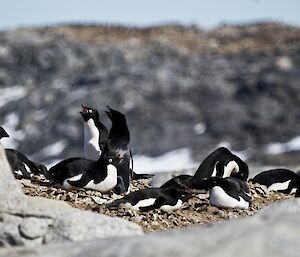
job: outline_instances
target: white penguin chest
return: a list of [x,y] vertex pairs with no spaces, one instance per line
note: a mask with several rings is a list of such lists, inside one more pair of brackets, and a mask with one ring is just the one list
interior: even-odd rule
[[164,205],[160,207],[160,209],[167,212],[172,211],[174,211],[180,209],[180,206],[181,208],[183,202],[181,201],[183,200],[178,199],[176,204],[172,206],[173,205]]
[[99,157],[101,153],[100,147],[99,144],[99,140],[100,134],[98,128],[97,128],[93,119],[89,119],[88,121],[84,123],[84,154],[85,158],[93,160],[97,160]]
[[[99,183],[95,183],[95,181],[93,180],[89,181],[83,188],[90,190],[100,191],[98,192],[104,193],[108,192],[115,188],[117,184],[117,170],[115,166],[111,164],[110,163],[107,167],[107,175],[104,179],[104,180]],[[73,186],[68,183],[68,181],[76,181],[80,180],[83,175],[84,174],[79,174],[79,175],[66,179],[63,183],[63,188],[69,189],[74,188]]]
[[227,194],[220,186],[216,186],[211,189],[209,198],[209,202],[211,205],[223,208],[233,208],[248,209],[249,205],[249,202],[245,201],[242,197],[239,196],[239,200],[236,199]]
[[115,166],[111,164],[110,163],[107,167],[107,175],[105,179],[99,183],[95,184],[94,180],[92,180],[83,188],[99,191],[103,193],[111,191],[117,184],[117,170]]
[[146,199],[140,200],[139,202],[134,205],[133,205],[130,203],[126,203],[125,206],[126,208],[131,209],[137,211],[141,210],[138,208],[143,207],[147,207],[153,205],[156,199],[157,198],[148,198]]
[[289,185],[291,181],[292,180],[287,180],[289,181],[275,183],[269,186],[268,189],[270,191],[275,191],[284,190],[288,189]]

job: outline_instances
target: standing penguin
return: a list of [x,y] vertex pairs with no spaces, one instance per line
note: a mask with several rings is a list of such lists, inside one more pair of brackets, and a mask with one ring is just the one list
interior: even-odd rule
[[282,169],[273,169],[261,172],[252,179],[250,179],[251,182],[261,184],[259,185],[265,186],[268,191],[276,191],[288,194],[292,193],[296,193],[296,196],[299,197],[300,195],[300,176],[294,172],[290,170],[284,169],[280,168]]
[[191,198],[192,195],[186,191],[182,190],[177,190],[173,188],[147,188],[136,191],[124,196],[123,198],[116,200],[111,203],[106,204],[106,208],[113,209],[118,208],[123,205],[125,207],[137,211],[147,211],[156,209],[160,209],[166,211],[174,211],[180,208],[184,202]]
[[108,131],[104,124],[101,123],[99,118],[99,114],[97,110],[86,106],[82,104],[82,111],[80,111],[80,115],[81,114],[84,121],[84,157],[88,159],[94,160],[98,160],[100,156],[102,151],[103,151],[108,138]]
[[208,186],[210,189],[209,199],[209,203],[214,206],[224,208],[229,208],[248,209],[250,204],[252,200],[251,196],[249,194],[249,189],[245,181],[232,177],[223,178],[217,177],[212,177],[207,180]]
[[225,147],[221,147],[212,152],[201,164],[198,168],[195,174],[191,180],[191,184],[197,185],[198,181],[204,178],[215,177],[215,176],[224,178],[232,176],[240,179],[246,181],[249,174],[248,165],[237,156],[232,153]]
[[[5,149],[5,152],[9,163],[15,177],[19,179],[22,178],[30,179],[33,175],[34,174],[42,174],[46,175],[47,173],[47,168],[42,164],[35,163],[29,160],[26,156],[19,152],[13,149]],[[4,137],[9,137],[8,133],[3,129],[5,128],[0,127],[0,139]]]
[[[104,124],[100,122],[99,118],[99,114],[97,110],[86,106],[82,104],[82,111],[80,111],[84,121],[84,157],[88,159],[94,160],[96,161],[100,157],[101,153],[104,149],[105,146],[108,139],[108,131]],[[131,151],[130,149],[131,166],[131,170],[130,175],[133,180],[143,179],[152,177],[154,175],[148,174],[138,174],[133,171],[133,160]]]
[[130,143],[130,136],[125,115],[120,112],[108,107],[108,111],[106,111],[107,116],[108,116],[112,123],[107,142],[106,149],[104,156],[108,157],[113,159],[113,163],[116,167],[118,172],[118,184],[116,188],[116,192],[121,194],[126,193],[129,189],[131,172],[130,167],[130,161],[131,159],[129,143]]

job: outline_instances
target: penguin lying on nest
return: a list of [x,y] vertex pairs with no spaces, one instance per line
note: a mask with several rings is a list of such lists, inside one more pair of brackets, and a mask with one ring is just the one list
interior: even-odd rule
[[223,178],[216,177],[212,177],[207,180],[209,191],[209,203],[214,206],[222,208],[229,208],[248,209],[252,199],[249,193],[249,189],[246,182],[236,178],[231,177]]
[[227,148],[221,147],[212,152],[210,155],[208,155],[200,165],[194,175],[195,176],[187,175],[180,175],[175,177],[171,179],[161,186],[161,188],[166,188],[170,187],[192,191],[198,193],[209,190],[208,189],[207,179],[211,177],[219,177],[223,178],[228,177],[234,177],[244,181],[246,181],[248,177],[249,172],[247,164],[238,157],[230,152]]
[[300,176],[296,173],[290,170],[286,169],[278,168],[280,169],[273,169],[261,172],[252,179],[250,179],[251,182],[260,184],[261,185],[265,188],[267,192],[273,191],[277,191],[282,193],[291,194],[295,193],[295,196],[298,197],[300,196]]
[[[23,154],[13,149],[5,149],[6,156],[11,168],[15,178],[20,179],[24,178],[27,179],[31,179],[33,175],[37,175],[41,174],[46,175],[47,173],[47,169],[45,165],[37,163],[35,163],[30,160]],[[5,137],[9,137],[8,133],[3,129],[5,128],[0,127],[0,139]]]
[[188,192],[183,190],[179,190],[172,188],[148,188],[146,189],[142,189],[131,193],[127,195],[120,199],[116,200],[111,203],[106,204],[105,206],[110,209],[115,209],[123,206],[130,209],[137,211],[147,211],[156,209],[160,209],[167,212],[172,211],[178,210],[182,205],[186,201],[191,198],[192,194]]

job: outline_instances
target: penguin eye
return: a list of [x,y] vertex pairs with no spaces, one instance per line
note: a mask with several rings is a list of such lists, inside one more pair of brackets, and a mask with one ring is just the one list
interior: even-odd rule
[[112,159],[110,157],[109,162],[110,163],[112,163]]
[[93,113],[93,111],[91,109],[87,112],[92,113]]

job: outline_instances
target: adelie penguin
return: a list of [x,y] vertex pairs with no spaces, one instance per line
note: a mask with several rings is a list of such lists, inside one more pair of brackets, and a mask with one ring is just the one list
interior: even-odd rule
[[88,159],[94,160],[98,160],[100,156],[102,151],[103,151],[108,138],[108,131],[104,124],[100,122],[98,110],[82,105],[82,111],[80,111],[80,115],[81,114],[84,121],[84,157]]
[[99,159],[95,161],[83,158],[72,158],[64,160],[54,166],[50,168],[49,173],[51,178],[50,182],[52,185],[62,187],[66,189],[79,188],[84,188],[90,190],[95,190],[100,192],[105,193],[109,192],[115,188],[117,184],[117,171],[116,167],[112,163],[112,158],[103,157],[104,153],[103,151]]
[[[47,168],[42,164],[35,163],[29,160],[26,156],[19,152],[13,149],[5,149],[6,156],[15,177],[19,179],[23,178],[27,179],[31,179],[33,175],[43,174],[46,175],[47,173]],[[9,137],[8,133],[3,129],[5,128],[0,127],[0,139],[4,137]]]
[[[105,146],[108,139],[108,131],[105,125],[100,121],[98,111],[95,109],[81,104],[82,108],[80,112],[84,121],[84,157],[88,159],[94,160],[98,160],[102,151],[103,151]],[[132,170],[133,166],[133,161],[132,157],[131,150],[129,150],[132,166],[130,172],[131,178],[135,180],[140,179],[148,178],[154,176],[149,174],[137,174]]]
[[211,177],[218,177],[222,178],[229,177],[235,177],[245,181],[247,180],[249,172],[247,164],[244,162],[237,156],[231,153],[227,148],[221,147],[212,152],[210,155],[208,155],[200,165],[194,175],[195,176],[184,175],[180,175],[171,179],[160,187],[165,188],[170,187],[183,189],[192,191],[197,192],[208,190],[207,179]]
[[210,192],[209,193],[209,203],[214,206],[222,208],[229,208],[248,209],[250,204],[252,200],[251,196],[249,194],[249,190],[246,182],[236,178],[230,177],[225,178],[215,177],[210,177],[207,181]]
[[249,180],[253,183],[257,183],[263,186],[264,186],[267,191],[268,192],[272,191],[276,191],[288,194],[292,193],[296,193],[295,197],[296,196],[299,197],[300,195],[300,176],[291,170],[285,169],[279,168],[281,169],[273,169],[261,172],[252,179]]
[[125,193],[129,191],[131,170],[130,169],[130,159],[131,161],[129,144],[130,142],[130,136],[125,115],[120,112],[109,107],[106,107],[109,109],[105,112],[111,121],[112,125],[110,130],[104,155],[104,157],[111,158],[113,159],[113,163],[117,169],[118,175],[118,184],[115,190],[117,193],[121,194]]
[[137,211],[148,211],[156,209],[160,209],[167,212],[178,210],[182,205],[186,201],[191,198],[192,195],[186,191],[182,190],[177,190],[173,188],[168,188],[164,189],[160,188],[146,188],[148,189],[143,189],[136,191],[124,196],[122,199],[115,200],[114,202],[106,204],[106,207],[110,209],[115,209],[123,206],[123,207]]
[[204,178],[215,177],[223,177],[221,178],[230,177],[235,177],[245,181],[247,180],[249,173],[248,165],[237,156],[232,153],[225,147],[221,147],[212,152],[201,164],[198,168],[196,172],[190,182],[193,186],[193,184],[197,185],[198,181]]

